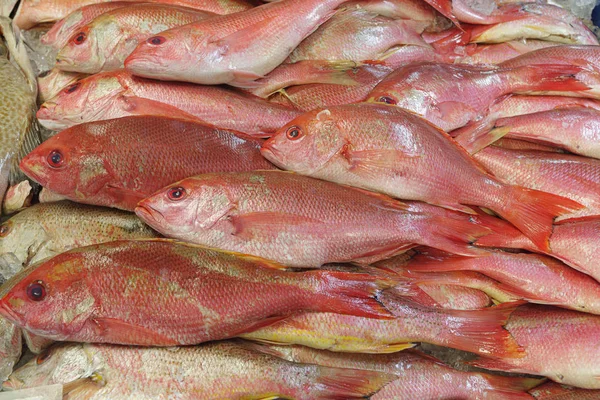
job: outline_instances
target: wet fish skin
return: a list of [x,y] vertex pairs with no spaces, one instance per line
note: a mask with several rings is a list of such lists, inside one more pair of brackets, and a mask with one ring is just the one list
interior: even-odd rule
[[[20,29],[29,29],[38,24],[46,22],[51,22],[59,20],[82,7],[101,2],[110,2],[110,0],[48,0],[44,1],[28,0],[23,0],[15,18],[15,22]],[[194,8],[219,14],[227,14],[247,10],[253,6],[244,0],[221,0],[217,1],[211,0],[147,0],[150,2],[158,2]],[[124,0],[126,1],[136,2],[139,0]]]
[[[11,217],[0,226],[1,235],[0,240],[0,257],[6,257],[10,254],[11,261],[16,263],[21,267],[25,267],[74,248],[121,239],[137,239],[158,237],[157,233],[153,231],[134,215],[125,212],[64,201],[50,203],[36,204]],[[2,271],[3,278],[8,279],[13,275],[7,275]]]
[[532,399],[524,391],[537,384],[540,380],[527,378],[502,377],[480,372],[466,372],[455,370],[435,358],[415,350],[408,350],[391,354],[361,354],[339,353],[298,346],[257,345],[258,349],[293,362],[316,364],[330,367],[353,368],[373,370],[398,375],[398,379],[385,386],[382,390],[371,398],[375,400],[392,399],[412,399],[431,400],[460,398],[469,399],[479,397],[489,399]]
[[[323,271],[288,272],[283,266],[256,257],[224,252],[163,239],[146,240],[122,240],[74,249],[21,271],[4,285],[0,294],[0,314],[32,333],[56,340],[69,341],[157,346],[188,345],[227,338],[265,326],[293,314],[305,311],[325,311],[347,313],[378,318],[390,318],[392,314],[374,299],[380,291],[393,286],[394,281],[363,274]],[[29,289],[32,284],[46,288],[40,301],[33,301]]]
[[494,128],[495,124],[498,119],[553,110],[561,108],[583,107],[596,110],[600,110],[600,103],[598,100],[563,96],[553,96],[509,95],[498,99],[484,112],[484,116],[477,121],[473,121],[461,128],[455,130],[450,133],[461,146],[471,153],[474,153],[483,146],[478,145],[481,137]]
[[64,46],[78,30],[90,22],[95,18],[109,11],[127,6],[131,6],[128,1],[108,1],[110,2],[94,3],[90,4],[74,10],[60,20],[55,23],[50,30],[40,38],[41,43],[51,46],[58,50]]
[[461,48],[454,50],[458,53],[459,49],[466,52],[461,55],[457,54],[455,58],[455,62],[463,64],[499,64],[516,57],[536,50],[542,48],[556,46],[556,43],[539,40],[530,39],[528,40],[517,40],[495,44],[469,44]]
[[5,17],[0,17],[0,115],[3,115],[0,119],[0,198],[4,197],[9,185],[14,185],[26,179],[25,175],[19,170],[18,164],[22,157],[41,142],[41,133],[35,115],[37,92],[37,83],[23,42],[20,38],[18,33],[13,32],[11,20]]
[[445,254],[417,255],[406,268],[412,271],[433,271],[437,272],[452,271],[474,271],[482,273],[500,282],[500,287],[515,296],[519,296],[533,303],[555,305],[579,311],[596,314],[600,314],[600,283],[589,276],[573,269],[553,258],[537,254],[513,253],[495,251],[475,257],[462,257]]
[[244,85],[269,73],[284,61],[296,46],[320,25],[329,19],[344,0],[312,0],[290,1],[285,0],[259,6],[245,12],[217,17],[161,32],[155,45],[151,40],[141,43],[125,61],[126,68],[136,75],[157,79],[185,81],[208,85],[217,84]]
[[87,76],[87,74],[63,71],[56,68],[43,73],[38,76],[38,92],[40,101],[44,102],[55,96],[66,87]]
[[135,115],[145,115],[177,117],[208,123],[226,129],[230,129],[258,137],[268,137],[284,124],[301,113],[292,108],[271,103],[250,94],[216,86],[202,86],[193,84],[173,82],[163,82],[136,77],[123,70],[94,74],[78,82],[77,86],[70,86],[42,105],[37,116],[41,123],[50,129],[59,130],[83,123]]
[[557,382],[589,389],[600,389],[600,382],[597,378],[600,374],[600,367],[597,362],[598,358],[597,334],[600,327],[600,316],[582,313],[548,306],[532,305],[525,305],[518,308],[510,317],[505,327],[515,339],[525,350],[525,357],[518,359],[481,359],[468,363],[475,366],[489,369],[532,374],[546,376]]
[[580,210],[558,217],[556,221],[575,218],[598,215],[600,211],[600,195],[597,189],[600,182],[600,161],[585,157],[559,153],[551,153],[544,151],[507,149],[494,146],[490,146],[475,154],[474,158],[496,177],[508,183],[546,192],[569,198],[585,206]]
[[596,400],[600,397],[600,392],[597,390],[582,389],[570,386],[560,384],[550,381],[536,387],[528,392],[536,399],[541,400]]
[[[576,66],[558,65],[530,65],[512,68],[493,66],[460,65],[437,63],[423,63],[419,64],[410,64],[391,73],[378,84],[369,95],[368,101],[392,104],[409,110],[422,116],[435,125],[448,132],[463,126],[483,115],[496,99],[507,94],[537,91],[557,91],[582,93],[590,88],[572,76],[582,69]],[[459,100],[455,95],[460,90],[463,95]]]
[[409,0],[358,0],[346,3],[344,7],[352,7],[356,6],[366,10],[389,18],[422,21],[427,22],[431,24],[430,29],[435,29],[439,19],[435,10],[421,1]]
[[428,47],[427,43],[421,38],[420,34],[427,25],[418,21],[396,20],[376,15],[361,8],[354,9],[350,9],[339,12],[321,26],[314,32],[300,43],[290,55],[288,61],[293,62],[308,60],[349,60],[358,62],[366,60],[377,60],[383,58],[390,49],[396,46],[413,45]]
[[397,318],[389,320],[354,317],[331,313],[307,313],[294,316],[264,328],[248,333],[242,334],[241,337],[261,342],[285,344],[295,344],[337,352],[364,353],[392,353],[406,349],[411,342],[424,342],[492,356],[523,357],[518,345],[502,327],[514,307],[510,306],[502,306],[481,310],[459,311],[427,307],[386,291],[379,299]]
[[[467,255],[474,251],[468,244],[474,237],[487,234],[491,229],[458,212],[448,212],[453,216],[441,215],[437,207],[422,203],[402,203],[385,196],[282,171],[256,171],[252,172],[203,174],[174,183],[140,202],[135,211],[146,223],[167,236],[190,242],[271,259],[288,266],[301,268],[318,267],[327,263],[353,262],[368,264],[403,252],[419,243]],[[181,188],[185,194],[176,200],[168,196],[172,188]]]
[[[416,115],[398,107],[374,104],[356,104],[318,109],[300,116],[283,127],[261,147],[262,154],[278,167],[313,177],[386,194],[397,198],[422,201],[448,208],[475,214],[467,205],[479,205],[493,210],[531,237],[540,248],[547,248],[547,239],[551,232],[553,218],[584,207],[568,199],[516,186],[509,186],[490,175],[443,132]],[[297,134],[294,138],[287,134],[292,131]],[[530,206],[538,210],[532,213]]]
[[423,297],[417,298],[413,297],[414,300],[424,305],[434,307],[439,307],[447,309],[462,310],[475,310],[484,308],[491,305],[492,301],[488,295],[481,290],[455,285],[433,284],[421,284],[417,287],[427,296],[425,301],[422,300]]
[[163,4],[142,4],[123,7],[108,11],[94,19],[74,32],[67,43],[60,49],[56,57],[56,67],[62,70],[92,74],[104,71],[110,71],[124,68],[123,62],[136,47],[138,43],[165,30],[216,16],[217,14],[185,7],[171,6]]
[[[29,176],[50,190],[77,202],[112,207],[132,211],[138,202],[166,185],[183,178],[201,173],[221,171],[243,171],[259,169],[275,169],[259,152],[260,141],[207,125],[172,118],[141,116],[134,116],[78,125],[63,131],[36,148],[21,163],[21,168]],[[58,153],[62,160],[58,167],[50,163],[52,155]]]
[[[299,399],[363,398],[377,391],[388,382],[395,379],[394,375],[371,371],[324,367],[290,362],[263,352],[254,351],[243,344],[231,342],[221,342],[192,347],[166,348],[151,348],[87,344],[64,344],[53,347],[42,359],[40,364],[35,358],[12,374],[11,380],[3,384],[5,388],[14,389],[58,383],[63,383],[66,397],[93,399],[134,397],[138,399],[165,399],[175,397],[179,399],[225,399],[265,398],[276,395]],[[185,381],[181,382],[177,377],[185,375]]]

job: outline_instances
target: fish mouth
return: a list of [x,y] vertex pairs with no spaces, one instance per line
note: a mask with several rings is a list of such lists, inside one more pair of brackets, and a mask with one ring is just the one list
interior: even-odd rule
[[24,386],[24,383],[17,378],[11,374],[11,376],[9,376],[8,380],[2,383],[2,390],[5,391],[12,391],[20,389]]
[[145,222],[152,226],[159,226],[161,222],[166,222],[166,221],[162,213],[148,204],[144,204],[141,201],[134,210],[136,214]]
[[30,178],[38,183],[43,185],[43,178],[39,171],[36,172],[36,169],[40,169],[36,165],[34,158],[30,156],[23,158],[19,164],[19,168]]
[[284,168],[283,164],[281,161],[281,152],[280,152],[275,148],[271,146],[267,142],[261,147],[260,151],[264,158],[266,158],[266,159],[280,168]]
[[169,66],[162,63],[157,57],[150,56],[138,55],[135,51],[128,56],[124,62],[125,69],[137,75],[144,77],[159,77],[169,70]]

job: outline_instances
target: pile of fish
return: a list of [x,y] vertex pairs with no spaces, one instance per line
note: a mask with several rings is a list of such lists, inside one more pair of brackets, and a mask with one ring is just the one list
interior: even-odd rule
[[[5,217],[0,227],[0,378],[6,391],[60,384],[67,399],[403,399],[600,399],[600,48],[596,36],[571,12],[545,1],[481,0],[161,0],[147,2],[83,0],[3,0],[0,22],[0,189]],[[31,29],[46,31],[40,42],[52,48],[55,67],[36,78],[20,32]],[[423,351],[429,344],[471,353],[465,365],[451,366]],[[24,345],[36,356],[17,368]],[[55,132],[45,139],[41,125]]]

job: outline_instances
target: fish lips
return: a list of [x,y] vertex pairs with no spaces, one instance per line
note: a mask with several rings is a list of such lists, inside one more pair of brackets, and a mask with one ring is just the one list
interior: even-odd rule
[[137,216],[149,225],[154,228],[160,227],[162,223],[166,223],[166,220],[163,215],[160,211],[152,207],[145,199],[138,203],[138,204],[134,210]]

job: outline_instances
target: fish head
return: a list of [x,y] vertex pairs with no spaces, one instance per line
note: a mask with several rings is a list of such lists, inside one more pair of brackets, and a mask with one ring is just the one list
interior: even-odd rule
[[7,381],[3,383],[2,388],[5,390],[17,390],[26,388],[58,384],[67,384],[91,376],[95,369],[95,362],[93,354],[87,347],[90,346],[80,343],[61,343],[53,346],[47,349],[32,359],[27,363],[12,373]]
[[74,11],[66,17],[61,20],[56,22],[49,31],[40,38],[40,43],[51,46],[60,46],[64,39],[64,37],[77,23],[78,25],[83,18],[83,11],[79,9],[79,10]]
[[179,237],[196,231],[209,229],[217,222],[227,217],[229,211],[235,208],[235,203],[225,185],[220,183],[218,174],[208,174],[200,176],[184,179],[159,191],[152,196],[140,201],[135,210],[136,214],[151,227],[168,236]]
[[45,101],[55,96],[64,88],[72,84],[85,77],[87,75],[73,72],[64,71],[55,68],[43,72],[38,75],[38,92],[41,99]]
[[121,96],[127,91],[126,85],[119,79],[118,73],[100,73],[80,80],[66,87],[55,96],[41,105],[37,113],[37,117],[43,125],[50,129],[59,130],[78,124],[108,118],[112,116]]
[[[56,64],[58,68],[68,71],[74,71],[91,74],[98,73],[105,69],[110,69],[116,65],[111,65],[110,61],[125,51],[125,33],[115,19],[110,15],[105,15],[98,18],[91,23],[83,27],[73,34],[69,40],[59,51],[56,58]],[[121,54],[121,60],[125,57]]]
[[44,142],[21,160],[20,167],[23,172],[32,179],[52,191],[83,203],[87,197],[96,195],[114,178],[112,170],[108,165],[109,161],[101,143],[94,140],[93,127],[89,129],[93,132],[88,134],[89,130],[83,131],[75,127],[64,131]]
[[31,266],[19,272],[0,287],[0,315],[19,326],[35,334],[57,340],[63,340],[71,334],[81,331],[96,310],[96,302],[92,292],[86,283],[91,273],[86,266],[87,261],[84,254],[76,251],[61,254],[48,260]]
[[295,119],[282,128],[272,137],[264,143],[261,149],[262,155],[278,167],[304,174],[312,174],[320,169],[342,149],[346,142],[340,122],[329,109],[310,111]]
[[168,78],[177,79],[182,72],[186,72],[189,68],[198,66],[198,59],[202,59],[202,54],[193,40],[192,34],[186,26],[177,28],[178,32],[171,30],[164,31],[141,42],[138,45],[124,61],[125,68],[132,73],[143,77],[163,79]]

